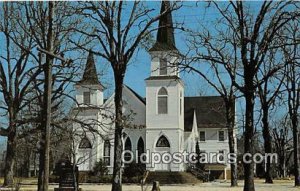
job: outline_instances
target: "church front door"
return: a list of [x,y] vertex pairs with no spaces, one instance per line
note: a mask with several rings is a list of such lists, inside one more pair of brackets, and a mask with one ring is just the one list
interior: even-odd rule
[[[159,163],[155,164],[155,171],[170,171],[170,163],[165,163],[161,160]],[[160,156],[163,156],[164,153],[169,153],[170,151],[170,149],[168,148],[157,148],[156,151],[158,153],[160,153]]]
[[[163,135],[157,140],[156,147],[155,151],[160,154],[162,160],[163,157],[164,159],[164,153],[170,153],[170,144],[167,138]],[[170,163],[167,163],[167,160],[169,160],[165,158],[166,161],[160,160],[160,162],[156,164],[155,165],[155,171],[170,171]]]

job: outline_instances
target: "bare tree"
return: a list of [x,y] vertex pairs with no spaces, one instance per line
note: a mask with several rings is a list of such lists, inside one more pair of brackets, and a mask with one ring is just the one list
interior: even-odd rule
[[1,22],[0,31],[4,36],[5,40],[5,48],[1,51],[0,80],[0,91],[3,96],[5,105],[1,105],[1,109],[8,117],[8,124],[7,128],[1,127],[0,132],[1,136],[7,136],[7,143],[5,165],[4,186],[9,186],[13,184],[15,158],[17,134],[18,127],[23,124],[22,117],[20,113],[30,102],[25,98],[28,94],[31,83],[42,71],[41,67],[37,64],[33,64],[37,57],[32,56],[31,50],[34,46],[33,39],[23,31],[19,30],[15,30],[18,21],[23,19],[16,10],[16,4],[7,2],[2,4],[1,11],[3,15]]
[[49,3],[41,2],[23,2],[18,5],[25,15],[26,22],[20,22],[19,25],[30,36],[34,39],[34,42],[41,54],[45,55],[45,62],[41,55],[39,61],[43,67],[44,75],[42,75],[40,80],[35,80],[35,88],[39,98],[39,104],[41,107],[41,118],[39,127],[42,133],[41,140],[40,160],[38,190],[48,190],[49,168],[49,153],[50,135],[51,123],[53,123],[51,116],[53,109],[59,107],[63,101],[62,96],[66,97],[70,97],[66,92],[67,85],[74,81],[75,77],[73,67],[75,65],[63,58],[63,55],[73,50],[74,50],[67,42],[67,38],[71,38],[72,34],[71,28],[74,28],[78,22],[78,19],[70,15],[69,2],[47,2]]
[[[180,7],[175,3],[171,5],[170,3],[166,1],[162,2],[164,9],[161,14],[157,13],[154,17],[155,10],[151,8],[147,8],[144,2],[139,1],[127,2],[120,1],[118,2],[87,2],[81,3],[76,7],[77,13],[85,16],[92,25],[87,30],[83,30],[77,27],[77,32],[98,44],[98,51],[93,51],[94,54],[103,58],[109,62],[113,70],[115,83],[114,101],[115,103],[115,123],[114,146],[114,165],[112,187],[113,191],[122,191],[122,162],[121,158],[123,145],[122,144],[123,119],[122,106],[122,92],[124,79],[127,67],[132,57],[141,44],[149,35],[152,31],[157,30],[152,26],[161,17],[174,10]],[[77,42],[72,42],[83,48],[85,47]]]
[[[227,49],[228,53],[225,58],[233,55],[237,52],[236,56],[239,61],[239,69],[236,76],[232,76],[232,69],[230,64],[225,63],[225,66],[229,72],[227,72],[231,79],[233,84],[243,95],[245,99],[245,121],[244,144],[244,153],[254,153],[252,145],[254,134],[254,107],[255,93],[259,84],[266,78],[273,75],[279,68],[275,68],[266,74],[263,79],[257,80],[255,77],[262,64],[265,60],[267,53],[274,44],[275,40],[278,36],[277,32],[298,15],[296,11],[298,3],[290,1],[286,2],[264,2],[256,4],[247,3],[240,1],[236,2],[223,3],[219,2],[211,2],[209,5],[214,7],[220,15],[220,20],[219,24],[224,27],[221,32],[227,27],[232,33],[229,38],[224,39],[220,39],[221,42],[232,41],[232,37],[234,38],[236,43],[225,46],[224,51]],[[244,191],[254,191],[254,167],[253,162],[249,164],[244,163],[244,183]],[[255,6],[256,11],[250,10]],[[208,36],[213,39],[213,35]],[[214,55],[213,59],[216,57],[219,55]],[[223,43],[219,44],[222,48]],[[213,48],[217,48],[215,45]]]
[[[279,68],[283,68],[285,64],[284,64],[282,59],[279,59],[279,55],[277,53],[280,51],[277,49],[271,49],[266,56],[266,60],[263,63],[260,70],[256,75],[256,77],[258,84],[258,95],[260,102],[261,113],[262,117],[261,122],[262,120],[262,133],[264,140],[264,149],[265,153],[273,153],[272,144],[272,138],[271,129],[269,123],[269,117],[271,108],[274,104],[279,95],[282,91],[282,86],[285,76],[280,74]],[[266,166],[265,179],[265,183],[273,183],[272,176],[271,159],[267,157]],[[259,83],[259,78],[264,79],[262,83]],[[274,72],[272,76],[269,75],[270,70]],[[274,71],[279,70],[276,72]]]
[[[202,78],[223,98],[226,112],[226,128],[228,129],[229,147],[229,152],[235,154],[237,153],[235,146],[236,145],[235,138],[236,127],[235,118],[235,101],[237,93],[235,89],[234,82],[236,81],[237,69],[239,60],[237,56],[238,52],[236,51],[230,57],[226,48],[228,43],[229,44],[235,47],[237,43],[235,38],[230,36],[232,32],[230,28],[226,31],[221,32],[212,37],[209,29],[202,25],[201,31],[190,31],[188,37],[189,51],[186,61],[180,64],[180,68],[188,72],[193,72],[197,74]],[[237,164],[231,162],[231,186],[237,186]],[[207,75],[205,67],[210,69],[211,73]],[[224,41],[223,39],[228,39]],[[217,27],[218,22],[216,24]]]
[[292,137],[291,132],[290,120],[289,120],[288,116],[286,116],[282,118],[282,119],[274,121],[274,125],[272,130],[272,134],[274,149],[278,156],[279,161],[278,162],[278,172],[279,176],[283,178],[287,176],[287,168],[288,170],[290,160],[293,153]]
[[286,88],[287,96],[288,112],[290,119],[292,128],[293,136],[294,162],[294,166],[295,186],[300,186],[300,161],[299,138],[299,119],[300,97],[300,74],[299,41],[299,20],[295,19],[292,23],[285,27],[286,33],[289,37],[287,41],[289,43],[281,48],[284,55],[284,59],[287,64],[285,69],[286,77],[284,84]]

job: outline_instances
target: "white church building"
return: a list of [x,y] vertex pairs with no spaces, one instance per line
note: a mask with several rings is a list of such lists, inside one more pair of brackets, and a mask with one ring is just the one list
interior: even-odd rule
[[[174,32],[171,13],[169,13],[160,19],[158,32],[156,42],[149,52],[151,59],[151,63],[149,63],[149,70],[150,76],[145,80],[146,98],[140,96],[132,89],[124,84],[123,91],[123,112],[125,116],[124,122],[123,139],[124,150],[130,150],[137,154],[137,161],[141,153],[170,153],[170,154],[187,152],[190,153],[195,152],[197,141],[201,152],[209,153],[223,153],[225,154],[229,152],[224,103],[222,98],[217,96],[206,96],[184,97],[185,83],[180,77],[176,63],[180,59],[178,50],[175,45]],[[89,53],[82,79],[75,84],[77,105],[73,109],[72,113],[76,116],[77,122],[73,124],[73,128],[76,132],[75,149],[80,171],[91,171],[96,161],[103,160],[112,174],[113,167],[114,145],[114,94],[107,99],[103,99],[104,88],[98,78],[94,60],[92,53]],[[188,168],[189,164],[183,163],[166,163],[160,162],[153,165],[150,163],[146,165],[147,170],[152,171],[184,171]],[[225,179],[230,177],[230,165],[213,162],[205,165],[205,169],[209,171],[216,171],[220,172],[220,177]],[[163,0],[161,10],[163,12],[170,3]]]

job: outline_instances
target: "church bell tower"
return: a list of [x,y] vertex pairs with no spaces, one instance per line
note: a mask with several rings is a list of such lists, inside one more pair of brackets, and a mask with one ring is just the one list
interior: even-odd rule
[[84,72],[82,77],[80,81],[79,81],[75,84],[77,105],[80,107],[100,107],[103,103],[103,87],[98,78],[94,59],[93,55],[94,54],[90,51],[88,55],[86,64]]
[[[168,153],[182,152],[184,143],[184,97],[184,84],[179,76],[178,67],[178,63],[180,58],[180,54],[175,44],[174,31],[171,12],[171,5],[169,1],[162,1],[160,13],[164,16],[160,17],[156,41],[153,47],[149,51],[151,58],[151,74],[146,80],[146,135],[147,149],[154,152]],[[153,171],[183,171],[183,164],[157,164],[154,166],[147,165],[148,170]]]

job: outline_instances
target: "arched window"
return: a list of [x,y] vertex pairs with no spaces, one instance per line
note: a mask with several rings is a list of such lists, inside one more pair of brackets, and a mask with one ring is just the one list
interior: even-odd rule
[[105,140],[104,145],[103,155],[104,163],[108,166],[110,166],[110,153],[111,145],[109,140]]
[[170,145],[168,140],[163,134],[158,140],[156,144],[156,147],[170,147]]
[[167,114],[168,112],[168,93],[166,89],[167,88],[162,87],[158,92],[158,96],[157,101],[158,99],[158,114]]
[[[129,137],[128,136],[125,142],[125,149],[123,150],[128,151],[132,151],[132,146],[131,141]],[[129,153],[125,153],[124,157],[126,161],[129,161],[131,159],[131,155]]]
[[131,141],[129,137],[128,136],[125,142],[125,150],[131,150],[132,146]]
[[142,162],[141,161],[141,154],[145,152],[144,149],[144,142],[141,136],[138,141],[137,147],[138,153],[138,163]]
[[125,138],[129,136],[124,132],[122,134],[123,140],[127,139]]
[[164,59],[160,59],[159,62],[160,67],[159,65],[159,71],[160,75],[167,75],[167,61]]
[[82,138],[79,144],[79,149],[91,149],[92,147],[92,145],[89,139],[85,136],[86,137]]

